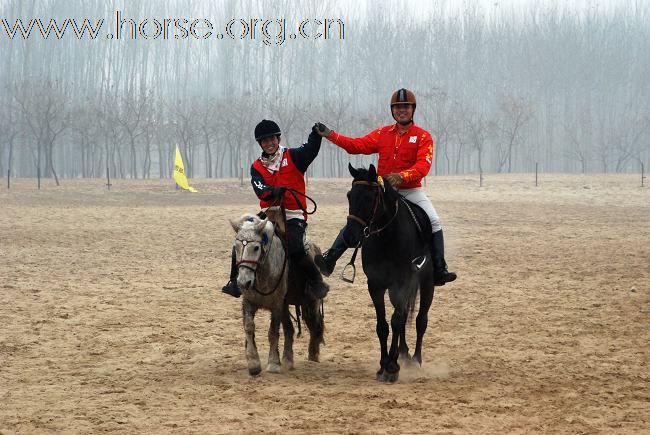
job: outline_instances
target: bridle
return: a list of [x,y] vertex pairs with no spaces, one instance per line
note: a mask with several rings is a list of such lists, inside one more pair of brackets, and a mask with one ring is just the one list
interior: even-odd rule
[[[235,241],[239,241],[245,249],[248,244],[253,243],[258,243],[260,246],[261,253],[259,258],[256,260],[246,260],[242,259],[235,264],[238,268],[242,267],[250,270],[256,273],[257,268],[260,264],[264,264],[268,250],[264,250],[262,242],[255,240],[251,240],[236,238]],[[243,255],[243,249],[242,251],[242,257]]]
[[263,266],[267,259],[267,255],[270,250],[273,243],[276,238],[275,233],[271,238],[266,249],[263,248],[265,244],[261,241],[236,238],[235,241],[241,243],[244,249],[242,249],[242,256],[247,245],[251,243],[258,243],[260,246],[261,253],[257,260],[247,260],[243,259],[235,263],[237,268],[245,268],[251,270],[255,276],[255,281],[252,288],[259,294],[263,296],[267,296],[273,294],[278,288],[282,280],[286,268],[287,260],[287,255],[286,250],[283,250],[284,254],[283,266],[281,272],[275,285],[269,292],[263,292],[257,288],[256,284],[258,280],[257,274],[259,266]]
[[352,185],[363,185],[372,187],[377,189],[373,205],[373,210],[369,222],[355,215],[351,214],[346,217],[348,221],[352,220],[358,223],[362,226],[364,239],[374,235],[376,235],[383,231],[391,224],[398,214],[399,208],[399,197],[395,203],[395,211],[393,215],[386,224],[379,228],[373,230],[372,227],[374,222],[377,217],[377,212],[379,209],[380,203],[385,210],[384,194],[384,186],[378,182],[358,180],[352,182]]
[[[355,262],[358,251],[362,244],[364,239],[366,239],[373,235],[377,235],[387,228],[394,220],[397,216],[399,209],[399,197],[396,201],[394,214],[384,226],[374,230],[372,228],[374,222],[377,217],[377,212],[381,203],[385,211],[386,206],[384,199],[384,191],[383,181],[379,182],[359,180],[354,180],[351,185],[362,185],[376,188],[376,193],[373,206],[373,210],[369,222],[355,215],[351,214],[347,216],[347,221],[354,221],[358,223],[362,226],[362,230],[363,238],[360,239],[356,246],[352,246],[343,238],[345,245],[349,248],[354,247],[354,251],[349,263],[343,269],[341,273],[341,279],[349,283],[353,283],[356,275],[356,269]],[[352,268],[352,277],[348,279],[345,275],[348,268]]]
[[[284,256],[282,269],[274,288],[268,292],[263,292],[258,289],[256,285],[258,278],[257,274],[259,266],[263,266],[266,261],[267,255],[275,239],[281,237],[274,233],[266,250],[264,248],[264,243],[260,241],[236,238],[235,241],[239,241],[245,247],[250,243],[259,243],[262,252],[257,260],[241,260],[235,263],[237,268],[245,268],[254,272],[255,276],[255,281],[253,285],[253,290],[262,296],[268,296],[274,293],[279,287],[286,269],[288,261],[288,243],[286,231],[286,217],[283,198],[279,198],[273,205],[280,205],[281,213],[281,217],[284,223],[285,231],[285,240],[282,240],[283,250]],[[285,190],[294,197],[300,208],[305,214],[310,215],[315,213],[317,209],[317,204],[312,198],[303,193],[291,188]],[[309,211],[302,207],[298,199],[297,195],[303,196],[313,204],[313,210]]]

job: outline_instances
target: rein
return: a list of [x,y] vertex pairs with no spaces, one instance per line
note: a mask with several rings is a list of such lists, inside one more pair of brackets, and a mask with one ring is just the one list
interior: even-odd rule
[[367,222],[359,217],[354,215],[348,215],[347,219],[355,221],[363,226],[363,238],[367,238],[373,235],[376,235],[385,230],[396,218],[399,211],[399,197],[395,202],[395,211],[393,215],[386,224],[378,229],[372,230],[372,226],[377,216],[377,213],[380,203],[384,203],[383,198],[383,188],[378,182],[358,181],[353,181],[352,185],[365,185],[377,188],[377,194],[373,206],[373,211],[370,220]]
[[[377,188],[377,194],[373,206],[373,211],[369,221],[367,222],[363,219],[354,215],[348,215],[347,219],[359,223],[364,228],[362,229],[363,237],[359,242],[355,248],[349,263],[344,268],[341,273],[341,279],[346,282],[353,283],[356,275],[356,269],[355,262],[358,251],[362,245],[363,239],[380,233],[390,226],[397,216],[399,209],[399,197],[395,203],[395,211],[393,215],[386,224],[378,229],[372,230],[371,228],[375,220],[380,203],[384,203],[383,198],[383,186],[379,183],[360,180],[358,181],[353,181],[351,185],[364,185]],[[352,278],[345,278],[345,273],[348,268],[352,268]],[[347,246],[349,244],[345,242]]]
[[[304,193],[301,192],[292,188],[286,188],[286,191],[292,194],[301,211],[308,215],[314,214],[317,210],[317,204],[315,200]],[[299,200],[298,201],[298,196],[303,196],[307,200],[313,204],[313,210],[309,211],[305,208],[303,208]],[[281,207],[284,207],[283,197]],[[285,222],[286,224],[286,217]]]
[[[246,268],[254,272],[255,276],[255,282],[252,288],[257,293],[262,296],[268,296],[274,293],[278,289],[284,275],[287,263],[287,254],[285,249],[284,252],[284,259],[282,269],[275,286],[269,292],[263,292],[257,288],[258,276],[258,267],[265,264],[267,255],[270,250],[274,240],[277,236],[274,234],[270,241],[269,246],[266,250],[262,248],[262,254],[258,260],[241,260],[235,264],[236,266]],[[258,243],[257,241],[237,239],[235,239],[241,242],[245,248],[250,243]],[[255,266],[255,267],[248,266],[249,264]]]

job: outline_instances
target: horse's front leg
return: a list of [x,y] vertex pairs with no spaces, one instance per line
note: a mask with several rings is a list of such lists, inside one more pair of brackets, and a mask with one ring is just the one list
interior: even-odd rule
[[381,351],[380,362],[380,367],[377,373],[377,379],[381,379],[384,373],[386,365],[388,361],[387,341],[389,333],[389,326],[385,317],[385,304],[384,299],[385,289],[380,285],[373,283],[369,280],[368,285],[369,292],[376,312],[376,331],[379,341]]
[[284,336],[284,346],[282,359],[282,363],[286,369],[291,370],[294,368],[294,357],[293,350],[294,332],[294,328],[291,317],[289,311],[289,306],[285,305],[283,310],[282,319],[282,324]]
[[406,327],[402,332],[399,337],[399,343],[398,347],[399,351],[399,361],[407,364],[411,361],[411,357],[409,353],[409,349],[406,340]]
[[268,364],[266,370],[271,373],[279,373],[281,368],[280,364],[279,347],[279,330],[282,318],[283,306],[281,306],[274,308],[271,313],[271,320],[268,333],[269,347],[270,345],[269,351]]
[[426,331],[428,323],[428,314],[434,295],[434,287],[431,285],[427,291],[420,290],[420,305],[417,317],[416,318],[416,324],[417,338],[415,350],[413,356],[413,360],[421,366],[422,364],[422,351],[423,337]]
[[255,326],[254,319],[257,309],[257,307],[250,303],[247,299],[242,300],[243,321],[245,334],[245,350],[249,374],[252,376],[257,376],[261,371],[261,366],[255,340]]
[[399,340],[405,328],[407,310],[405,306],[397,306],[391,318],[391,327],[392,331],[391,346],[388,355],[387,361],[384,367],[384,371],[383,375],[379,380],[386,382],[394,382],[398,380],[400,368],[398,361],[399,352],[398,348]]

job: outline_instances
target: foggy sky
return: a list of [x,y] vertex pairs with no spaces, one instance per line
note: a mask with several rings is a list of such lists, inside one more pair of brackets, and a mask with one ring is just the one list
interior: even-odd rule
[[[176,144],[182,148],[189,175],[215,177],[239,176],[257,151],[250,132],[261,118],[276,119],[283,129],[285,145],[300,145],[314,121],[322,121],[348,135],[357,136],[392,122],[387,102],[393,91],[404,86],[415,91],[419,102],[414,121],[431,131],[438,142],[432,174],[479,172],[529,171],[538,163],[547,171],[587,172],[636,171],[641,164],[650,165],[650,15],[648,2],[625,0],[563,2],[558,0],[444,1],[391,0],[380,3],[367,1],[213,1],[163,0],[154,2],[45,0],[4,0],[0,5],[0,17],[13,23],[16,18],[105,18],[109,27],[117,10],[133,20],[171,17],[208,18],[218,27],[233,18],[286,18],[290,26],[305,18],[340,18],[345,24],[344,40],[286,40],[282,45],[266,45],[259,39],[110,40],[105,35],[94,41],[70,38],[42,40],[36,33],[29,41],[9,40],[1,27],[0,46],[5,60],[0,66],[0,96],[5,104],[0,109],[0,169],[4,175],[11,165],[14,175],[33,176],[40,167],[45,174],[69,176],[101,176],[107,169],[122,177],[168,176],[167,162]],[[344,175],[348,162],[367,165],[373,158],[356,157],[328,148],[312,169],[315,176]],[[51,101],[57,109],[44,112],[43,101]]]

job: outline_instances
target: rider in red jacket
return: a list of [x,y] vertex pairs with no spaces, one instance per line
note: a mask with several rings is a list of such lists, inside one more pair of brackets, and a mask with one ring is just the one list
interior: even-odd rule
[[[301,268],[307,279],[307,294],[316,299],[323,299],[328,292],[329,288],[322,278],[320,271],[306,252],[304,244],[307,222],[304,173],[319,153],[322,138],[313,128],[306,143],[300,147],[294,148],[280,147],[281,133],[279,126],[273,121],[263,120],[255,127],[255,137],[262,150],[262,155],[251,164],[251,183],[255,193],[260,201],[260,208],[265,212],[279,209],[280,198],[284,198],[288,251],[292,266]],[[238,298],[242,293],[237,285],[237,271],[234,248],[233,249],[230,280],[222,289],[223,292]],[[287,188],[296,191],[296,195],[287,192]]]
[[[351,154],[378,154],[378,164],[377,173],[397,189],[402,196],[421,207],[427,214],[431,222],[433,233],[431,237],[431,244],[434,273],[434,284],[439,286],[455,280],[457,276],[454,272],[449,272],[444,258],[444,243],[441,222],[433,206],[421,188],[421,181],[430,171],[434,150],[434,142],[430,133],[412,122],[416,106],[416,96],[408,89],[400,89],[391,96],[391,111],[396,123],[379,128],[362,137],[351,138],[329,129],[321,123],[318,124],[318,133]],[[324,275],[328,276],[333,272],[336,262],[347,248],[341,232],[331,247],[322,257],[316,259]]]
[[389,174],[399,174],[402,179],[399,189],[421,188],[421,180],[430,170],[434,146],[432,136],[425,130],[411,122],[405,129],[400,129],[398,123],[378,128],[367,135],[359,138],[349,138],[334,131],[326,138],[351,154],[379,154],[377,173],[383,177]]

